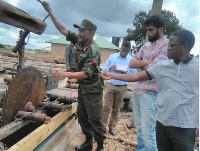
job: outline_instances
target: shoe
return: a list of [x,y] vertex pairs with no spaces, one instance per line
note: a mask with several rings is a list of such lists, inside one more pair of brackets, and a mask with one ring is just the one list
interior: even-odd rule
[[81,145],[76,147],[75,150],[76,151],[87,151],[92,150],[93,146],[93,143],[91,142],[86,142]]
[[115,131],[114,128],[109,128],[109,132],[111,135],[115,135]]
[[99,141],[98,143],[97,141],[97,150],[95,151],[103,151],[103,141]]

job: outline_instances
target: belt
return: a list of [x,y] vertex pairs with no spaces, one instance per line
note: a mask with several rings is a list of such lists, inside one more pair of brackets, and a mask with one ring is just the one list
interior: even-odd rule
[[126,84],[124,85],[116,85],[109,83],[110,84],[114,86],[128,86]]

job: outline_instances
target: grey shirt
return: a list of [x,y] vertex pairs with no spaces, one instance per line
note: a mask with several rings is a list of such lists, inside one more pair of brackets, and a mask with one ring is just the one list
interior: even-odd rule
[[76,49],[74,45],[72,44],[70,44],[66,46],[65,51],[65,61],[66,67],[69,67],[70,69],[71,70],[76,69],[76,65],[75,58]]
[[156,120],[163,124],[165,126],[170,126],[184,128],[197,128],[199,125],[199,58],[193,57],[189,62],[176,64],[173,60],[165,60],[151,67],[147,70],[151,77],[156,79],[158,93],[157,106],[157,111]]

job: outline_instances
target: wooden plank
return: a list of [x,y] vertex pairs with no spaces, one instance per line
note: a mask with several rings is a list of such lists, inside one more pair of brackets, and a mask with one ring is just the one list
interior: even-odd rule
[[78,123],[78,122],[77,118],[76,121],[74,116],[73,119],[72,119],[67,122],[66,122],[63,124],[51,135],[35,149],[33,150],[36,151],[66,151],[71,141],[75,136],[81,132],[81,129]]
[[62,136],[58,142],[57,140],[57,143],[48,151],[68,151],[69,146],[74,137],[81,133],[81,129],[79,123],[78,125],[78,120],[76,120],[76,121],[68,132],[67,134],[63,135],[63,138]]
[[50,123],[46,124],[44,124],[31,133],[27,136],[14,145],[10,148],[9,147],[8,151],[31,151],[33,150],[51,134],[63,123],[74,113],[76,112],[77,108],[77,103],[73,103],[72,105],[72,109],[67,111],[58,113],[57,115],[52,118]]
[[21,28],[37,34],[41,35],[47,26],[47,24],[43,21],[30,15],[22,10],[11,5],[5,2],[0,0],[0,22],[4,23]]

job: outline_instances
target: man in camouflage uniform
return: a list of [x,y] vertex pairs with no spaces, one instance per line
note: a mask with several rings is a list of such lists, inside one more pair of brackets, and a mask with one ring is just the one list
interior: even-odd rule
[[[78,93],[78,106],[77,110],[78,118],[82,130],[86,137],[86,141],[81,145],[75,148],[76,151],[81,151],[92,150],[93,136],[94,134],[94,139],[97,143],[97,151],[103,151],[103,142],[105,138],[104,134],[103,125],[103,120],[102,116],[103,112],[103,104],[102,100],[103,86],[103,81],[98,73],[98,69],[97,69],[96,65],[99,66],[100,62],[100,50],[96,43],[95,43],[93,39],[97,26],[90,21],[86,19],[83,20],[80,25],[74,24],[74,27],[79,29],[78,35],[76,35],[70,31],[65,28],[55,17],[52,13],[48,2],[43,2],[43,6],[50,16],[53,22],[56,27],[62,34],[66,36],[66,39],[70,41],[75,45],[76,49],[76,56],[75,54],[76,62],[76,72],[66,72],[60,69],[53,69],[53,77],[65,77],[74,78],[78,79],[79,86]],[[94,67],[93,62],[97,62]]]

